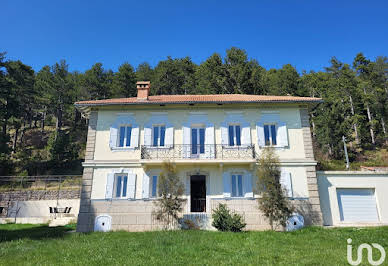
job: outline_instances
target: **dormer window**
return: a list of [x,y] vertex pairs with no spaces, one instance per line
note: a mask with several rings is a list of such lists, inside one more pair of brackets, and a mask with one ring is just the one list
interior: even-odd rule
[[165,125],[155,125],[153,126],[152,135],[153,133],[152,140],[152,146],[157,147],[164,147],[165,145],[165,133],[166,129]]
[[119,140],[118,147],[129,147],[131,146],[131,142],[132,126],[128,125],[121,125],[119,129]]
[[276,146],[277,144],[277,140],[276,142],[277,135],[276,124],[264,124],[264,132],[265,146]]
[[241,146],[241,128],[239,124],[234,124],[236,125],[230,124],[229,127],[228,131],[229,135],[229,146]]

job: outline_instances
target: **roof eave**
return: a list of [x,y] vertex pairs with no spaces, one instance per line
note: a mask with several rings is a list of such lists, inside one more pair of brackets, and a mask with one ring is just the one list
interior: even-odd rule
[[244,101],[200,101],[202,102],[194,101],[186,101],[182,102],[182,101],[177,102],[171,101],[173,102],[147,102],[143,101],[139,102],[115,103],[116,102],[108,103],[98,103],[88,104],[76,103],[74,104],[77,109],[84,107],[102,106],[121,105],[145,105],[178,104],[234,104],[261,103],[289,103],[302,104],[300,103],[307,104],[318,104],[323,102],[322,98],[321,100],[307,101],[281,101],[277,100],[255,101],[250,102]]

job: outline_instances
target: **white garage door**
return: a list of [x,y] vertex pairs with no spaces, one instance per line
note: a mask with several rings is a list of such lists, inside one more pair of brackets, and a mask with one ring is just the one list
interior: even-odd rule
[[374,193],[374,189],[337,189],[337,195],[341,221],[348,222],[378,222],[378,216],[375,197]]

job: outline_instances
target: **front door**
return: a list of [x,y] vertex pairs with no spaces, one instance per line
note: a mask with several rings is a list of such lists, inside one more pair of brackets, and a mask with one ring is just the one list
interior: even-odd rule
[[191,198],[191,212],[206,212],[206,177],[203,175],[193,175],[190,180]]
[[195,127],[191,129],[191,156],[192,158],[196,158],[200,157],[200,154],[204,154],[205,152],[205,128],[201,127]]

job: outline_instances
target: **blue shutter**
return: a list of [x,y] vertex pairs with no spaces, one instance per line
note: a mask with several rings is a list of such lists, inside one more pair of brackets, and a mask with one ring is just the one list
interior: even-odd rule
[[234,129],[233,131],[234,127],[230,125],[229,126],[229,146],[234,146]]
[[154,126],[156,127],[153,127],[153,146],[158,146],[159,131],[159,127],[158,126]]
[[238,196],[241,197],[242,197],[242,192],[243,194],[242,189],[242,175],[238,175],[237,178],[238,176]]
[[277,136],[276,130],[276,126],[274,125],[269,126],[271,127],[271,131],[272,145],[277,145],[277,140],[276,142],[277,137],[276,134]]
[[118,198],[121,196],[122,180],[122,176],[120,175],[121,176],[117,176],[116,179],[116,192],[115,197]]
[[202,155],[205,151],[204,152],[205,136],[205,130],[204,128],[200,128],[199,131],[199,138],[200,144],[199,142],[200,146],[200,152]]
[[129,126],[125,129],[127,130],[126,135],[126,146],[129,147],[131,146],[131,141],[132,127]]
[[152,192],[151,196],[154,197],[158,196],[157,195],[157,177],[155,174],[152,178]]
[[270,145],[270,140],[269,127],[268,125],[264,125],[264,133],[265,141],[265,145],[268,146]]
[[235,126],[236,130],[236,144],[237,146],[241,146],[241,135],[240,126],[238,125]]
[[124,147],[125,131],[125,127],[120,127],[119,140],[119,147]]
[[192,152],[190,153],[194,154],[197,154],[197,130],[196,128],[192,128],[191,131],[191,138]]
[[232,197],[236,197],[237,194],[236,189],[237,188],[236,185],[236,176],[234,175],[232,175]]
[[160,131],[160,141],[159,145],[162,146],[166,145],[165,144],[165,130],[166,130],[165,126],[161,126]]
[[124,197],[128,196],[127,195],[127,191],[128,177],[125,175],[123,175],[123,191],[121,196]]

